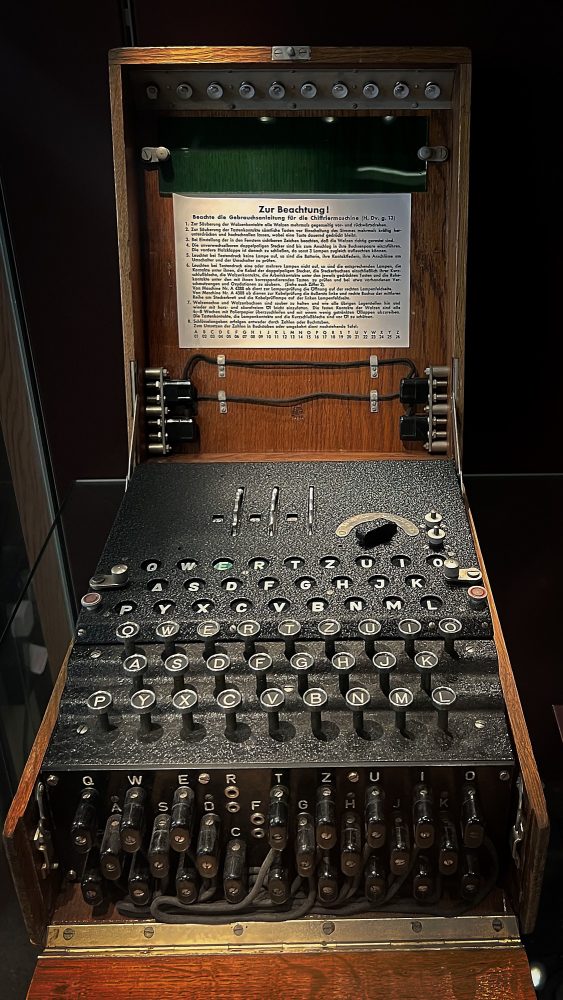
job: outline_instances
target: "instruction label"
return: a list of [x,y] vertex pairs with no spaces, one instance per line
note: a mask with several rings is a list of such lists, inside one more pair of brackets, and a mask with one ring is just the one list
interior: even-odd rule
[[178,305],[179,345],[184,348],[216,348],[407,347],[409,342],[411,195],[403,194],[326,198],[196,197],[173,194]]

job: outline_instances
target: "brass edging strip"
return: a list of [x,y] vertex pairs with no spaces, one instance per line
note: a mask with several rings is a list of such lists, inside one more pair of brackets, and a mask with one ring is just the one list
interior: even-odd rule
[[511,947],[521,946],[516,917],[500,914],[485,916],[403,918],[394,917],[354,919],[306,919],[277,924],[240,921],[221,925],[172,925],[154,922],[134,923],[49,925],[44,958],[76,955],[111,956],[184,954],[188,955],[222,953],[311,952],[326,950],[395,949]]

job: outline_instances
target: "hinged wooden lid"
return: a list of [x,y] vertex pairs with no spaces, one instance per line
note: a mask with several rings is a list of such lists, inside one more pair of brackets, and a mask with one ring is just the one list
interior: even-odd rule
[[[142,387],[142,368],[166,368],[173,378],[180,378],[193,351],[179,348],[172,197],[163,192],[159,169],[142,163],[142,147],[157,147],[172,118],[180,130],[187,119],[245,119],[262,114],[312,120],[327,113],[355,119],[407,118],[427,125],[427,147],[447,150],[447,159],[427,164],[425,190],[412,193],[410,275],[410,344],[408,348],[376,348],[379,359],[409,357],[421,375],[428,366],[456,367],[447,395],[455,390],[459,419],[462,402],[467,206],[468,134],[470,64],[465,49],[394,49],[312,48],[309,60],[279,61],[270,48],[167,48],[114,50],[110,55],[111,92],[129,433],[133,437],[135,419],[143,430],[142,395],[135,412],[135,395]],[[409,371],[399,366],[380,367],[377,382],[370,378],[369,359],[373,349],[339,347],[284,350],[233,349],[227,352],[227,378],[220,381],[215,364],[199,364],[193,378],[202,401],[198,411],[199,442],[182,446],[185,456],[206,460],[267,455],[299,457],[426,455],[421,442],[405,443],[399,437],[399,418],[406,410],[398,400],[386,401]],[[365,362],[365,368],[229,369],[228,360],[258,360],[265,361]],[[377,100],[330,98],[332,79],[379,80],[380,90]],[[322,393],[361,396],[361,400],[322,399],[287,407],[229,403],[229,397],[287,398]],[[288,94],[302,78],[313,82],[323,100],[267,101],[272,81],[281,82]],[[237,97],[241,79],[250,81],[260,99],[254,105]],[[212,81],[225,90],[222,101],[209,101],[206,88]],[[429,81],[440,79],[438,99],[425,96]],[[444,454],[454,455],[451,416]],[[409,100],[394,95],[396,85],[407,85]],[[180,98],[178,88],[187,87],[197,99]],[[222,389],[228,406],[221,407],[216,396]],[[375,389],[382,404],[369,406]],[[140,458],[148,457],[141,442]]]

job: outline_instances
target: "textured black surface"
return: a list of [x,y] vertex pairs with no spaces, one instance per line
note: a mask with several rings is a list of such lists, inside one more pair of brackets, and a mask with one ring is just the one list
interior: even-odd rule
[[[123,671],[120,648],[76,648],[70,662],[68,679],[58,721],[44,765],[51,769],[138,767],[171,768],[238,765],[248,767],[257,765],[304,766],[317,762],[325,765],[342,763],[501,762],[513,759],[498,678],[495,650],[492,642],[460,642],[460,659],[451,659],[437,642],[429,645],[441,656],[433,675],[433,686],[450,685],[458,696],[449,718],[450,737],[437,729],[437,715],[427,694],[421,691],[420,680],[411,659],[402,652],[399,643],[378,643],[378,648],[393,651],[399,660],[391,678],[391,687],[407,687],[414,693],[414,704],[407,716],[407,738],[396,731],[394,714],[380,688],[377,673],[358,643],[340,643],[336,646],[354,651],[357,663],[349,684],[368,687],[372,703],[363,716],[370,740],[358,736],[352,728],[352,717],[339,690],[337,675],[326,659],[322,643],[297,644],[298,650],[306,647],[315,655],[315,665],[309,675],[309,687],[320,686],[329,694],[328,710],[322,713],[327,740],[320,740],[312,735],[310,717],[297,691],[297,678],[284,656],[282,644],[258,644],[272,655],[274,665],[268,676],[268,685],[286,689],[286,702],[281,714],[283,740],[269,737],[266,711],[261,710],[256,694],[256,681],[242,655],[242,644],[234,643],[229,647],[232,665],[225,683],[241,692],[244,701],[237,715],[237,733],[234,739],[225,738],[225,717],[214,700],[214,682],[202,658],[202,644],[183,647],[191,660],[186,682],[198,692],[199,704],[193,715],[201,727],[189,742],[180,736],[181,719],[172,707],[172,680],[165,674],[161,646],[144,647],[150,661],[142,686],[155,691],[157,702],[151,718],[156,727],[150,738],[139,736],[139,717],[128,704],[133,685]],[[87,696],[99,689],[110,691],[114,702],[109,718],[114,728],[110,733],[101,732],[86,707]]]
[[[422,622],[421,638],[434,638],[439,620],[452,615],[462,622],[464,638],[492,636],[489,612],[475,612],[468,605],[466,588],[444,582],[442,570],[426,562],[430,557],[452,555],[465,567],[475,566],[476,559],[454,466],[448,462],[412,461],[179,465],[150,464],[136,469],[96,571],[107,572],[115,563],[127,563],[131,579],[126,589],[104,593],[102,611],[80,615],[77,640],[86,643],[114,642],[121,603],[135,605],[125,616],[141,624],[141,638],[149,642],[159,621],[175,618],[181,625],[180,640],[195,640],[197,623],[207,617],[220,621],[225,639],[237,619],[253,617],[261,623],[263,638],[275,638],[277,622],[289,616],[302,622],[304,638],[316,637],[316,624],[324,617],[333,616],[343,622],[343,636],[357,638],[356,624],[361,617],[375,617],[382,622],[384,637],[397,638],[397,624],[402,618],[413,617]],[[433,554],[427,542],[424,526],[416,537],[408,537],[400,527],[391,541],[368,552],[359,546],[353,529],[345,539],[336,536],[337,525],[355,514],[388,512],[423,526],[423,516],[435,508],[442,514],[446,535],[444,550]],[[272,490],[280,489],[275,535],[267,534]],[[237,534],[233,536],[231,527],[237,489],[245,489]],[[420,603],[425,596],[437,596],[443,603],[438,611],[427,611]],[[308,500],[310,487],[314,488],[314,523],[308,534]],[[306,604],[313,598],[323,598],[328,607],[315,615]],[[417,573],[425,577],[422,589],[409,588],[406,578]],[[280,582],[271,592],[260,589],[259,581],[268,576]],[[325,568],[318,563],[325,555],[339,558],[338,569]],[[249,560],[262,557],[270,563],[265,571],[251,569]],[[379,574],[389,581],[383,590],[374,590],[369,581]],[[364,602],[364,611],[348,610],[345,601],[355,597]],[[383,602],[392,596],[404,602],[399,610],[387,610]],[[408,568],[392,565],[391,558],[403,555],[412,560]],[[284,564],[289,557],[302,557],[304,566],[292,570]],[[220,559],[232,561],[232,570],[218,571],[212,564]],[[373,568],[361,568],[355,561],[367,555],[374,558]],[[238,613],[230,605],[243,600],[252,602],[252,607]],[[277,612],[268,605],[272,601],[289,601],[290,607]],[[310,576],[315,582],[308,590],[299,590],[299,579]],[[332,581],[343,576],[351,581],[345,591]],[[236,593],[225,590],[226,580],[240,581]],[[181,571],[180,560],[197,562],[192,571]],[[150,560],[159,565],[152,573],[142,567]],[[158,601],[166,606],[163,613],[154,610]],[[196,612],[199,601],[208,607],[201,613]],[[186,586],[200,586],[200,591],[187,591]]]

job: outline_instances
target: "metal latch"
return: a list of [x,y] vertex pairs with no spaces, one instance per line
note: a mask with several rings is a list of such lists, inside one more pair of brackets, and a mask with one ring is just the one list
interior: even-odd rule
[[219,414],[227,414],[228,410],[226,393],[224,390],[220,390],[217,395],[218,400],[219,404]]
[[443,162],[447,160],[449,155],[449,151],[447,147],[443,146],[436,146],[432,147],[428,146],[418,148],[417,155],[420,160],[427,162]]
[[93,576],[89,581],[89,586],[96,591],[108,589],[117,589],[122,588],[127,585],[129,578],[129,569],[127,565],[123,564],[118,564],[112,567],[109,574],[101,574]]
[[226,360],[225,355],[218,355],[216,361],[218,369],[218,378],[226,378]]
[[163,146],[154,147],[146,146],[141,149],[141,158],[144,163],[149,164],[154,164],[167,161],[170,157],[170,150]]
[[34,844],[37,850],[41,853],[43,860],[40,869],[42,878],[47,878],[51,871],[58,868],[58,862],[55,861],[55,857],[51,834],[46,825],[47,821],[46,811],[44,799],[45,789],[43,783],[39,782],[36,788],[35,797],[39,813],[39,821],[33,839]]
[[281,46],[277,45],[272,47],[272,61],[303,61],[310,60],[311,56],[311,51],[310,46]]
[[370,390],[370,413],[378,413],[379,407],[378,394],[377,390]]
[[369,361],[370,369],[370,378],[374,379],[378,379],[378,369],[379,365],[378,360],[378,355],[370,355]]
[[525,830],[523,803],[523,798],[524,790],[522,777],[518,776],[516,783],[518,794],[518,802],[515,821],[510,832],[510,841],[512,857],[517,868],[519,868],[521,863],[519,849],[519,844],[523,841]]

